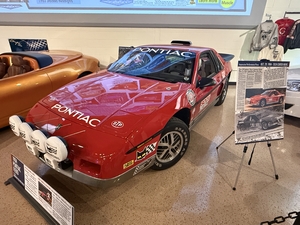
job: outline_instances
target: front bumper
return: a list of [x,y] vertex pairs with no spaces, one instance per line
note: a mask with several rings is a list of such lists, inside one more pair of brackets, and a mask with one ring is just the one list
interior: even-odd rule
[[137,165],[131,169],[113,178],[107,179],[101,179],[90,176],[79,171],[75,170],[71,167],[65,170],[59,167],[57,168],[52,168],[43,158],[39,157],[38,157],[42,162],[58,172],[66,176],[85,184],[92,186],[99,187],[103,189],[107,189],[108,188],[124,182],[134,176],[138,173],[151,167],[154,163],[155,159],[155,154],[144,161]]

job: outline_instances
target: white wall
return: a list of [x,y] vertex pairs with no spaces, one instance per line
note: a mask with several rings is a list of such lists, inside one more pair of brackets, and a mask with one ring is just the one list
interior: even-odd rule
[[[241,59],[244,60],[256,60],[258,52],[249,54],[248,51],[254,30],[237,30],[215,29],[196,29],[152,28],[116,28],[94,27],[45,27],[23,26],[0,26],[1,31],[0,36],[0,52],[6,52],[11,50],[8,41],[9,38],[17,38],[21,39],[32,38],[37,39],[42,38],[48,40],[49,49],[67,49],[76,50],[95,57],[99,59],[104,67],[118,58],[118,46],[135,46],[143,44],[157,44],[170,43],[171,40],[176,39],[188,40],[192,41],[194,45],[212,47],[221,52],[234,54],[236,56],[232,62],[234,71],[231,80],[232,82],[236,81],[236,77],[237,61]],[[300,12],[300,0],[267,0],[265,13],[271,14],[274,21],[283,17],[286,11],[296,11]],[[300,65],[300,50],[289,50],[285,55],[284,60],[291,61],[292,65]],[[300,19],[300,14],[298,15],[287,15],[293,19]],[[264,14],[262,21],[268,19]]]

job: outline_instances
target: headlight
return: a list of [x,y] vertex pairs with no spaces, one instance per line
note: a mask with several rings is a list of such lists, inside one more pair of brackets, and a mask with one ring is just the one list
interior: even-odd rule
[[20,123],[21,125],[23,121],[24,123],[25,119],[24,118],[16,115],[12,115],[14,116],[10,116],[9,119],[9,124],[11,129],[16,136],[20,136],[20,132],[19,129]]
[[46,153],[46,141],[49,136],[50,136],[46,131],[40,130],[35,130],[31,133],[31,137],[32,143],[38,151],[43,152],[41,153]]
[[52,136],[46,140],[46,152],[52,156],[53,156],[56,161],[60,162],[66,159],[68,154],[66,141],[61,137],[56,136]]
[[19,125],[19,131],[20,135],[24,141],[28,142],[30,144],[32,143],[31,136],[31,134],[35,129],[34,125],[33,125],[29,123],[24,122]]
[[287,90],[294,91],[300,91],[300,80],[287,80]]

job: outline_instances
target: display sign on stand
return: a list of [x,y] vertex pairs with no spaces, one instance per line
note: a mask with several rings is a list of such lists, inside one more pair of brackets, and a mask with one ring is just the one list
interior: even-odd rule
[[235,118],[235,143],[238,144],[252,143],[256,142],[277,140],[284,138],[284,102],[286,94],[287,73],[287,69],[289,66],[289,62],[277,61],[238,61],[238,77],[236,91]]
[[12,162],[12,170],[13,176],[5,182],[6,185],[11,184],[30,202],[33,206],[45,219],[49,224],[55,224],[74,225],[74,207],[67,201],[48,184],[36,174],[32,171],[16,157],[13,155],[11,156]]
[[220,144],[215,148],[217,149],[227,140],[233,135],[235,134],[235,144],[244,144],[242,157],[233,189],[236,190],[236,187],[243,163],[244,158],[248,148],[248,144],[254,143],[248,165],[250,165],[254,151],[257,142],[266,142],[268,148],[270,153],[276,179],[280,178],[277,173],[273,156],[271,149],[271,145],[270,141],[281,139],[284,137],[284,105],[286,93],[287,75],[287,70],[289,66],[289,62],[285,61],[238,61],[238,75],[236,91],[235,118],[235,130]]

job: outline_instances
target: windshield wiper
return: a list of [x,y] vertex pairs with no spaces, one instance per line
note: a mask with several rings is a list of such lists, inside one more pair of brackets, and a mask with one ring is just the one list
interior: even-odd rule
[[154,77],[147,75],[139,75],[135,77],[140,77],[150,79],[158,80],[172,83],[176,83],[178,82],[173,79],[168,79],[160,77]]

